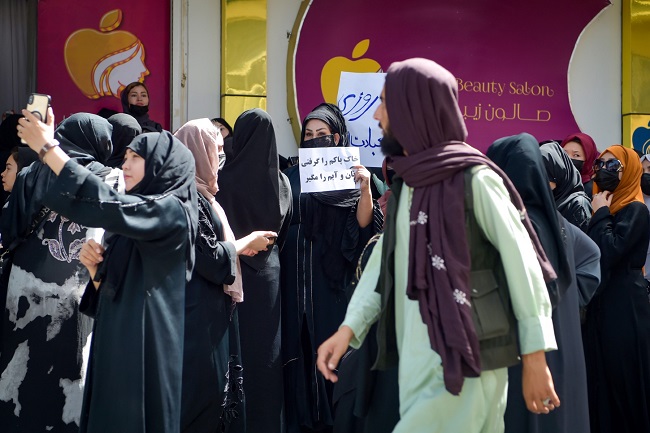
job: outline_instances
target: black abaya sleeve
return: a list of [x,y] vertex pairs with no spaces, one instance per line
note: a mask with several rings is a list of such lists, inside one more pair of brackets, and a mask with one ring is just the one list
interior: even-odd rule
[[94,318],[96,315],[98,306],[99,298],[99,294],[97,289],[96,289],[92,280],[89,281],[85,289],[79,304],[79,311],[87,316]]
[[76,222],[87,227],[101,227],[111,232],[137,240],[150,241],[167,238],[172,232],[187,231],[188,224],[180,201],[172,195],[150,196],[146,197],[118,193],[97,176],[84,167],[73,161],[68,161],[44,198],[45,205]]
[[284,216],[281,227],[278,233],[278,238],[276,242],[280,251],[281,251],[285,243],[293,215],[293,208],[292,189],[288,177],[282,173],[280,173],[280,178],[281,182],[279,183],[281,202],[288,204],[287,212]]
[[200,238],[201,239],[197,239],[196,253],[196,258],[194,271],[207,280],[217,285],[232,284],[235,280],[237,266],[236,264],[237,254],[234,245],[230,242],[217,242],[216,248],[210,248],[204,240]]
[[568,242],[572,247],[575,264],[576,281],[578,289],[579,299],[579,306],[582,308],[587,305],[595,293],[600,282],[600,251],[595,243],[585,234],[575,226],[564,221],[564,226],[567,234]]
[[[587,232],[588,236],[600,247],[602,271],[603,275],[609,268],[620,266],[622,261],[630,261],[629,253],[634,249],[641,233],[648,233],[648,227],[650,223],[648,211],[644,203],[633,202],[620,211],[615,215],[610,214],[609,207],[599,208],[591,219]],[[642,268],[645,258],[643,256],[643,261],[637,264],[630,263],[631,267]],[[645,247],[647,251],[647,238]]]

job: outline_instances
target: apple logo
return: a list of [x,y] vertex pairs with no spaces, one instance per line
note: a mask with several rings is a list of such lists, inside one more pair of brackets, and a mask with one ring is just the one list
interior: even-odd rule
[[381,65],[376,61],[369,58],[360,58],[367,53],[371,39],[365,39],[357,43],[353,50],[351,59],[341,56],[334,57],[327,61],[323,67],[321,73],[321,88],[324,101],[336,104],[338,93],[341,72],[355,72],[359,73],[370,72],[381,72]]
[[150,73],[144,64],[145,54],[144,46],[138,37],[127,31],[117,30],[121,24],[123,16],[121,9],[115,9],[105,14],[100,20],[99,31],[88,28],[79,29],[71,34],[65,42],[64,53],[65,63],[69,74],[74,83],[85,96],[91,99],[97,99],[104,96],[114,96],[118,99],[122,90],[130,83],[136,81],[144,82],[144,77]]
[[[650,129],[642,126],[635,129],[632,136],[632,144],[634,149],[639,151],[643,153],[643,154],[650,153]],[[650,121],[648,125],[650,128]]]

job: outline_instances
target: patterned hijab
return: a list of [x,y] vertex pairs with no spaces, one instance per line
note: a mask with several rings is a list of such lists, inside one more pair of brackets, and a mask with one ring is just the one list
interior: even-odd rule
[[[173,135],[186,145],[194,156],[196,168],[196,178],[197,190],[209,202],[221,221],[223,228],[223,238],[232,243],[236,240],[224,210],[215,199],[215,194],[219,191],[218,184],[218,172],[219,164],[218,151],[223,145],[223,139],[217,127],[207,118],[195,120],[187,122]],[[237,258],[237,269],[235,281],[232,285],[224,285],[224,291],[232,297],[235,302],[243,302],[243,292],[240,263]]]
[[[613,197],[610,209],[611,214],[615,214],[631,203],[636,201],[644,203],[643,196],[640,185],[643,170],[641,162],[637,154],[633,149],[624,147],[620,145],[613,145],[600,154],[599,158],[608,152],[614,155],[623,165],[622,177],[619,184],[613,193]],[[594,194],[601,192],[596,182],[594,182],[593,189]]]
[[[465,219],[464,192],[464,170],[475,165],[486,165],[501,176],[531,238],[547,281],[556,277],[527,216],[519,194],[500,168],[479,151],[464,142],[467,136],[467,131],[458,102],[457,81],[451,73],[431,60],[417,58],[391,64],[387,72],[385,87],[385,105],[390,118],[389,128],[408,155],[393,157],[393,168],[407,185],[414,188],[411,208],[407,296],[419,302],[421,316],[428,329],[431,346],[442,358],[446,390],[455,395],[460,393],[465,377],[476,377],[481,373],[479,345],[473,322],[470,304],[467,300],[471,297],[469,282],[471,265],[465,230],[457,227]],[[394,215],[388,215],[387,227],[393,223]]]

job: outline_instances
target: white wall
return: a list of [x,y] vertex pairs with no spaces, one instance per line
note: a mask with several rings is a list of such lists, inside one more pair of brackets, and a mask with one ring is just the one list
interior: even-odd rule
[[172,130],[177,129],[188,120],[206,117],[211,118],[220,116],[221,50],[221,1],[211,0],[173,0],[172,41]]
[[621,100],[622,73],[621,68],[621,0],[612,0],[612,4],[602,11],[585,29],[580,37],[570,63],[568,82],[571,107],[576,121],[582,132],[592,136],[601,151],[613,144],[621,144],[622,137]]
[[289,40],[286,34],[291,32],[302,0],[267,0],[267,44],[268,48],[267,65],[267,111],[271,115],[276,133],[278,151],[281,155],[288,156],[297,155],[297,144],[292,131],[287,108],[286,64]]
[[[613,4],[601,12],[584,31],[577,44],[569,68],[568,78],[571,107],[580,129],[594,138],[599,148],[603,149],[621,141],[621,0],[612,0]],[[215,116],[219,113],[220,80],[220,2],[215,0],[174,0],[174,35],[175,47],[181,46],[181,4],[186,1],[189,21],[186,32],[188,50],[187,57],[187,87],[184,101],[180,74],[182,55],[174,48],[173,100],[172,100],[174,129],[188,119]],[[286,102],[286,65],[288,45],[287,33],[291,31],[302,0],[267,0],[268,19],[267,28],[268,57],[267,62],[267,109],[274,122],[279,153],[286,156],[297,155],[297,146],[291,127]]]

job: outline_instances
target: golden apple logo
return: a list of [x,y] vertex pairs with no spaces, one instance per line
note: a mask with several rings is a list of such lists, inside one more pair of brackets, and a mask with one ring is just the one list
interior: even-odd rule
[[77,30],[70,35],[65,43],[64,54],[66,66],[70,76],[75,84],[86,97],[93,99],[111,95],[119,98],[121,91],[130,83],[136,81],[144,82],[144,77],[150,73],[144,64],[145,56],[145,50],[143,44],[136,36],[129,32],[120,30],[115,32],[122,22],[122,11],[118,8],[105,14],[100,21],[99,31],[88,28]]
[[352,59],[340,56],[335,57],[330,59],[324,66],[321,73],[321,88],[324,100],[327,102],[337,104],[337,99],[341,72],[355,72],[359,73],[370,72],[381,72],[381,67],[378,62],[369,58],[360,58],[367,53],[370,43],[370,39],[364,39],[355,46],[352,53]]

